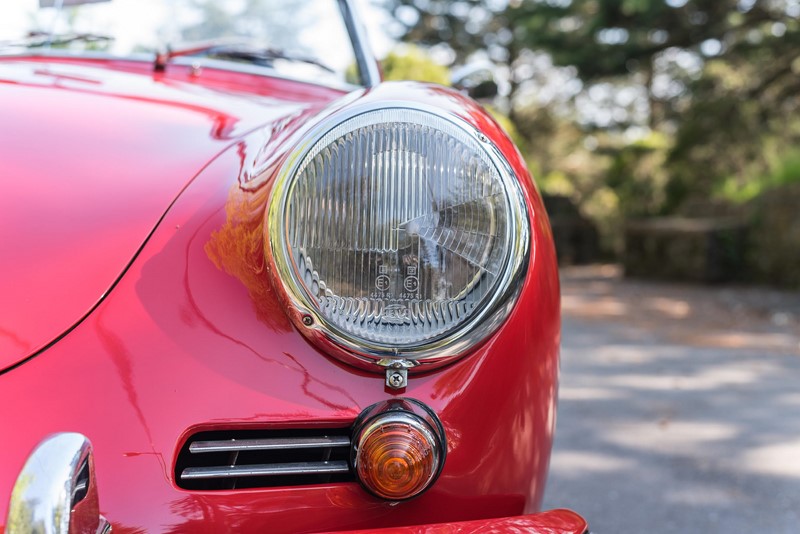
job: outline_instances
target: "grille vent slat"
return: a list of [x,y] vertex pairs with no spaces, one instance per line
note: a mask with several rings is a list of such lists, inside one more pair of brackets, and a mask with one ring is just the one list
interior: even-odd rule
[[324,437],[255,439],[235,439],[212,441],[195,441],[190,444],[190,453],[247,451],[252,450],[273,450],[332,447],[349,447],[350,443],[349,437],[341,436],[328,437]]
[[293,463],[241,466],[185,468],[181,475],[181,480],[202,479],[227,478],[258,476],[297,475],[309,475],[329,473],[349,473],[349,464],[345,461],[337,461],[333,462],[299,462]]
[[180,451],[175,469],[175,478],[178,486],[185,489],[204,490],[304,485],[355,480],[349,464],[350,442],[349,429],[296,429],[298,430],[205,432],[196,434],[190,438]]

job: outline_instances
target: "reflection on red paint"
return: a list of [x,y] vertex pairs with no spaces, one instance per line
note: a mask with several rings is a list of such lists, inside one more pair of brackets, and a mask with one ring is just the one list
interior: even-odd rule
[[[52,347],[0,377],[0,405],[11,407],[0,415],[0,427],[13,430],[0,463],[0,496],[7,495],[28,454],[45,435],[64,429],[85,433],[94,445],[101,510],[119,532],[320,531],[436,523],[522,514],[540,508],[549,457],[556,389],[559,324],[558,282],[553,249],[540,200],[516,151],[490,119],[463,98],[448,91],[407,84],[385,85],[357,96],[359,105],[402,100],[425,103],[458,113],[494,139],[520,177],[532,218],[533,259],[517,305],[499,330],[471,354],[442,369],[412,377],[403,395],[425,402],[439,415],[451,442],[441,478],[421,497],[392,506],[350,483],[239,491],[195,492],[178,489],[173,481],[174,455],[191,431],[350,425],[365,407],[393,396],[380,374],[356,370],[323,354],[291,327],[263,271],[263,218],[271,176],[304,120],[311,120],[337,95],[309,85],[283,99],[281,89],[294,88],[297,83],[222,77],[200,87],[181,79],[181,69],[171,69],[172,80],[136,71],[137,65],[113,64],[114,72],[64,61],[61,72],[99,79],[108,96],[65,87],[82,81],[61,79],[62,88],[0,83],[0,107],[4,116],[21,122],[20,114],[50,113],[51,130],[44,132],[24,120],[13,131],[0,127],[0,154],[9,173],[29,179],[0,181],[0,293],[20,303],[15,315],[0,316],[0,337],[4,367],[72,325],[98,301],[98,306]],[[228,130],[218,130],[211,114],[165,103],[164,91],[201,101],[231,117]],[[118,97],[120,85],[161,99],[161,103]],[[515,528],[546,525],[542,517],[496,523]],[[88,105],[103,116],[97,125],[83,116]],[[247,104],[234,104],[236,91],[250,95]],[[7,516],[8,499],[0,499],[0,522]],[[35,92],[50,96],[41,102],[27,99]],[[119,281],[105,298],[101,296],[119,276]]]
[[11,305],[0,307],[0,371],[41,349],[88,313],[120,275],[174,199],[202,168],[230,143],[252,129],[312,107],[323,105],[342,94],[337,91],[286,81],[205,69],[204,77],[190,77],[186,69],[171,69],[169,75],[152,75],[150,63],[46,58],[4,58],[0,75],[0,160],[4,169],[0,184],[0,292]]

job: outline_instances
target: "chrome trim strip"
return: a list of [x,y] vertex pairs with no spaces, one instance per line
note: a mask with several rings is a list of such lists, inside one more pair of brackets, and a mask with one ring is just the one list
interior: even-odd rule
[[377,85],[381,82],[381,74],[377,60],[373,52],[365,29],[361,21],[364,19],[359,16],[358,10],[354,0],[340,0],[340,5],[349,34],[351,38],[363,84],[367,87],[373,87]]
[[346,436],[329,437],[287,438],[253,439],[206,441],[197,441],[190,444],[189,451],[194,453],[249,451],[272,450],[301,449],[350,447],[350,439]]
[[304,462],[277,464],[261,464],[245,466],[191,467],[184,469],[181,474],[181,480],[213,479],[244,477],[256,477],[290,475],[304,475],[349,473],[350,469],[347,461],[327,461],[325,462]]

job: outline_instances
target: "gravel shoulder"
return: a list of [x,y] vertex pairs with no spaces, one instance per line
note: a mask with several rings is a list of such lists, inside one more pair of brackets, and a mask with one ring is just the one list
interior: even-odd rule
[[723,532],[727,534],[756,532],[797,533],[800,527],[800,294],[759,288],[705,287],[623,280],[615,267],[603,266],[562,270],[562,307],[564,320],[559,418],[544,508],[569,507],[586,516],[594,534],[625,533]]

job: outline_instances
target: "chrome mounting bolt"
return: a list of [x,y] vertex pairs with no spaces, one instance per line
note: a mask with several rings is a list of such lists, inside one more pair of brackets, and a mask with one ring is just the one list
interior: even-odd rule
[[386,368],[386,386],[392,389],[402,389],[407,387],[408,383],[408,369],[417,365],[417,362],[403,359],[398,359],[386,358],[376,362],[382,367]]
[[401,389],[407,387],[407,369],[387,369],[386,374],[386,385],[393,389]]

